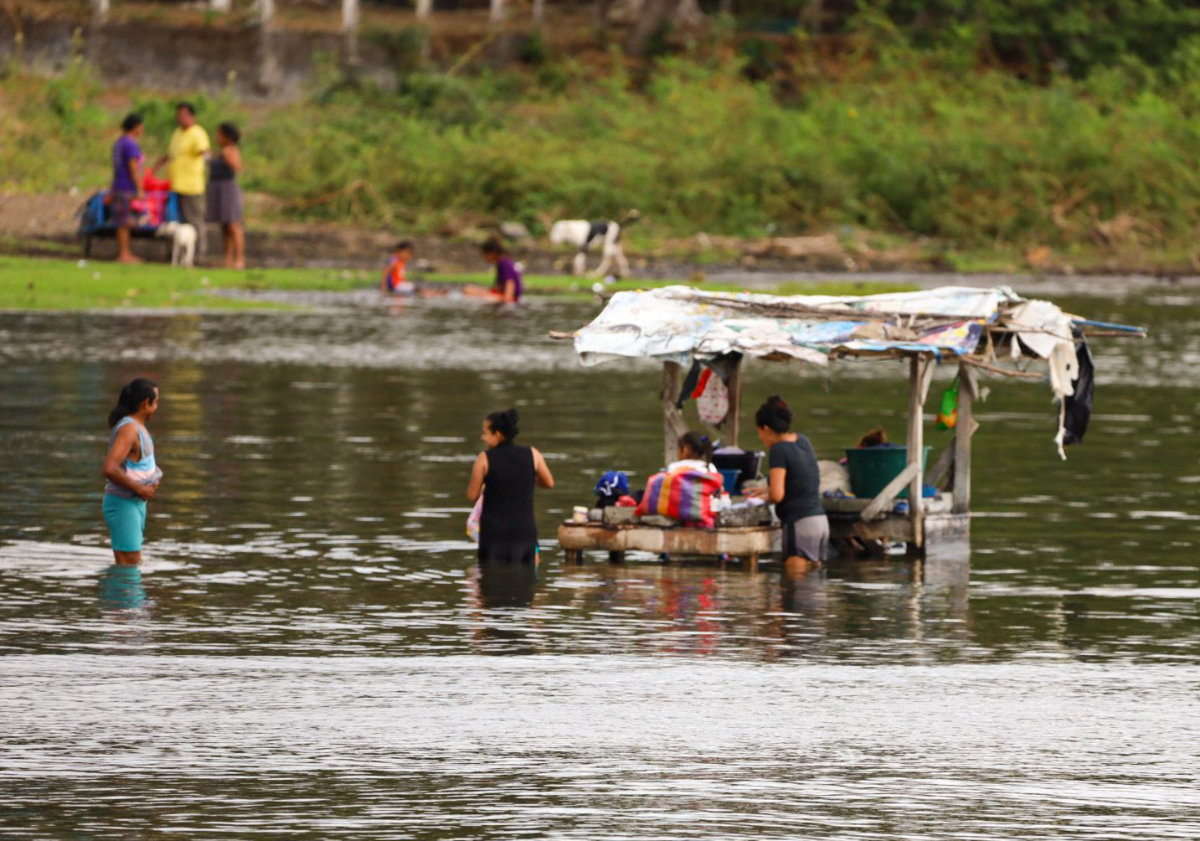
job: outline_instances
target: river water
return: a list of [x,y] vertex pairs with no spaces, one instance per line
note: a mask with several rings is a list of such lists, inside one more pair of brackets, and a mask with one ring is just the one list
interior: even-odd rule
[[[1148,341],[1096,341],[1097,406],[1086,442],[1061,463],[1053,448],[1055,414],[1045,385],[992,381],[975,444],[971,563],[839,562],[793,583],[771,570],[659,565],[652,556],[566,567],[553,543],[555,525],[614,466],[644,477],[662,458],[656,369],[634,364],[585,369],[546,332],[585,324],[593,304],[536,300],[517,318],[441,300],[388,312],[367,295],[329,299],[321,310],[283,313],[0,314],[0,836],[7,838],[581,839],[938,838],[1200,838],[1200,442],[1200,295],[1168,286],[1108,287],[1057,301],[1097,319],[1148,325]],[[559,486],[537,498],[544,559],[538,571],[477,569],[464,533],[466,480],[484,413],[514,403],[523,410],[523,439],[544,451]],[[113,575],[98,505],[106,416],[121,382],[142,374],[161,383],[161,409],[151,425],[166,478],[151,511],[141,580]],[[777,391],[789,398],[821,456],[834,457],[871,425],[903,435],[904,369],[895,362],[832,367],[829,374],[763,363],[747,367],[746,404]]]

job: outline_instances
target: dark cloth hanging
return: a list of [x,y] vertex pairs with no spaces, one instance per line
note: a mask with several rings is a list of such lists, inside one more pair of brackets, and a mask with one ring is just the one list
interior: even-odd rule
[[682,409],[685,402],[690,398],[698,383],[702,368],[702,363],[698,360],[694,360],[691,367],[684,379],[676,402],[676,409]]
[[682,409],[685,402],[693,397],[699,383],[702,371],[706,367],[710,369],[727,384],[742,358],[742,353],[732,351],[705,361],[694,360],[691,367],[684,379],[676,403],[676,408]]
[[1065,398],[1064,434],[1064,446],[1082,442],[1088,426],[1093,406],[1094,388],[1094,365],[1090,350],[1080,331],[1076,329],[1073,334],[1077,344],[1078,375],[1073,382],[1073,395]]

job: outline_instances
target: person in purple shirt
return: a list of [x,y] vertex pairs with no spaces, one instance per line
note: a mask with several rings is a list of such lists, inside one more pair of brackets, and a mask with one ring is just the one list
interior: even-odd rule
[[131,252],[131,229],[133,222],[133,201],[141,196],[143,153],[137,141],[144,131],[144,120],[139,114],[129,113],[121,124],[122,133],[113,146],[112,152],[113,166],[113,177],[110,189],[108,204],[111,217],[115,225],[118,248],[117,262],[125,263],[142,262]]
[[495,282],[487,292],[494,300],[503,305],[513,305],[519,301],[523,291],[521,274],[498,237],[490,237],[482,244],[481,248],[485,261],[496,266]]

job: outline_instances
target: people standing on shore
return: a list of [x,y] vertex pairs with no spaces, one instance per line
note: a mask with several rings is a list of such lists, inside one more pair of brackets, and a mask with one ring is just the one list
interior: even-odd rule
[[760,441],[768,450],[768,486],[764,489],[746,489],[747,495],[757,496],[773,504],[782,526],[782,543],[785,573],[789,575],[803,574],[810,565],[820,564],[825,560],[829,538],[829,525],[820,496],[820,472],[813,446],[805,436],[791,431],[793,413],[780,396],[769,396],[756,412],[755,423]]
[[482,423],[481,439],[489,449],[478,454],[473,467],[467,491],[468,500],[473,503],[483,496],[479,530],[478,559],[482,562],[516,562],[537,563],[538,546],[533,501],[535,487],[554,488],[554,479],[541,453],[534,447],[514,444],[518,431],[519,415],[516,408],[490,413]]
[[142,170],[143,154],[138,141],[144,131],[144,120],[139,114],[130,113],[123,120],[121,126],[122,133],[112,148],[113,177],[110,187],[108,209],[116,229],[118,249],[117,261],[123,263],[143,262],[131,253],[132,230],[134,219],[133,202],[142,196]]
[[223,122],[218,126],[216,134],[218,149],[211,161],[207,191],[206,222],[220,224],[222,232],[224,256],[223,264],[225,268],[245,269],[243,214],[243,196],[237,178],[243,167],[239,144],[240,132],[232,122]]
[[205,207],[206,191],[205,181],[206,159],[211,147],[208,135],[196,120],[194,105],[187,102],[179,102],[176,108],[176,118],[177,126],[170,140],[167,154],[156,161],[154,169],[158,169],[164,162],[168,162],[167,176],[171,186],[171,191],[176,195],[182,221],[193,225],[197,230],[197,258],[206,255],[206,211]]
[[109,413],[108,422],[112,429],[108,452],[103,465],[103,474],[106,480],[101,510],[110,532],[115,564],[136,566],[140,562],[147,514],[147,501],[154,498],[163,474],[156,462],[153,440],[146,428],[146,423],[156,413],[159,403],[159,391],[156,383],[144,378],[136,378],[121,390],[116,407]]

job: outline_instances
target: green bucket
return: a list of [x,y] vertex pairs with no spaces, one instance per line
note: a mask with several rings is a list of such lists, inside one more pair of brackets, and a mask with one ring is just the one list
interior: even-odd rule
[[[901,446],[889,447],[854,448],[845,450],[852,491],[857,497],[874,498],[897,476],[905,469],[908,460],[907,447]],[[923,447],[922,466],[923,473],[932,446]],[[908,490],[907,485],[897,498],[907,498]]]

